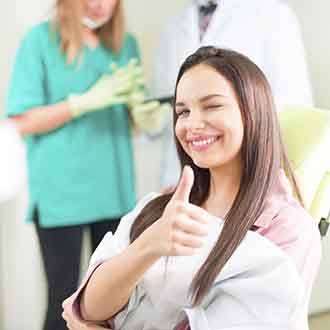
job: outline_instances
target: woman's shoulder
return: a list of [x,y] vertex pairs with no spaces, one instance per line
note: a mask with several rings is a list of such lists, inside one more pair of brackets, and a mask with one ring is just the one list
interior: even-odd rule
[[315,241],[319,241],[320,239],[317,223],[295,197],[290,182],[282,169],[278,176],[269,196],[266,201],[264,210],[257,220],[255,224],[259,228],[258,232],[267,237],[277,245],[287,242],[292,242],[303,241],[308,242],[312,240]]
[[53,47],[50,45],[55,45],[54,41],[57,37],[55,26],[49,21],[45,21],[33,26],[26,32],[21,41],[20,48],[25,53],[23,54],[30,53],[48,53],[50,48]]
[[122,50],[125,52],[138,52],[138,45],[137,38],[130,32],[126,32],[125,37],[124,35]]
[[51,25],[50,21],[44,21],[42,22],[37,24],[31,27],[26,33],[23,39],[24,40],[28,40],[36,42],[40,42],[40,39],[43,38],[49,38],[49,36],[52,30],[52,23]]
[[135,58],[139,59],[140,58],[140,54],[138,44],[136,39],[134,35],[130,33],[126,32],[123,39],[120,52],[118,53],[113,54],[111,50],[110,52],[114,58],[114,59],[117,63],[118,64],[125,65],[128,63],[130,59]]
[[311,271],[315,268],[317,268],[321,257],[321,240],[319,231],[317,221],[311,217],[307,211],[296,201],[292,200],[285,203],[272,220],[269,226],[265,228],[261,228],[259,232],[263,236],[269,240],[282,250],[295,264],[299,273],[305,273],[308,267]]
[[130,32],[126,32],[124,39],[125,42],[128,43],[136,43],[137,41],[137,39],[134,34]]
[[320,233],[318,228],[318,224],[317,220],[313,218],[303,206],[302,206],[298,202],[294,203],[287,203],[286,207],[282,209],[278,217],[279,221],[283,223],[283,226],[288,226],[286,227],[292,228],[293,235],[301,237],[301,239],[306,240],[310,242],[316,243],[320,242]]
[[317,222],[307,211],[299,202],[294,199],[286,202],[275,217],[273,221],[274,227],[280,230],[284,231],[293,238],[297,239],[299,238],[305,241],[320,241],[320,235]]

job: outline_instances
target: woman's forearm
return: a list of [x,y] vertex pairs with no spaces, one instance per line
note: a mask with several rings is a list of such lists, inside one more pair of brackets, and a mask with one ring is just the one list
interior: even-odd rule
[[119,255],[112,258],[100,266],[91,277],[82,295],[80,306],[81,313],[84,319],[92,321],[99,321],[108,320],[122,309],[126,305],[138,282],[146,271],[157,261],[159,257],[152,254],[145,239],[141,236]]
[[56,129],[62,126],[69,121],[72,120],[72,115],[70,111],[68,102],[64,101],[56,104],[32,109],[21,115],[15,116],[9,119],[15,124],[19,131],[22,135],[39,134],[46,133]]

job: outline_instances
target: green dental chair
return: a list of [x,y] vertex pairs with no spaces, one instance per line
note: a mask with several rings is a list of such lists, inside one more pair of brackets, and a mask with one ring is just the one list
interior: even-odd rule
[[298,108],[288,107],[279,113],[279,119],[283,137],[288,153],[289,158],[291,162],[301,189],[306,208],[315,220],[318,221],[321,235],[325,236],[329,227],[330,219],[330,110],[324,110],[313,108]]

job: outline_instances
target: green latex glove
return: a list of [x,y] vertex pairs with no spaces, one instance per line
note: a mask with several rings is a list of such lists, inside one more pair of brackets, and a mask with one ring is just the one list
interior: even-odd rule
[[107,107],[120,104],[125,104],[129,102],[132,91],[136,90],[143,85],[143,75],[142,70],[136,59],[130,61],[128,65],[123,68],[119,68],[115,65],[111,65],[112,70],[112,74],[103,74],[92,87],[85,93],[78,95],[71,95],[68,99],[70,112],[72,113],[73,117],[78,117],[89,112],[101,110]]
[[134,122],[138,129],[142,130],[144,132],[152,135],[160,133],[164,127],[171,112],[172,108],[169,103],[160,104],[160,102],[156,101],[149,101],[151,102],[136,104],[130,108],[130,111]]
[[136,107],[143,104],[146,98],[146,92],[144,88],[137,86],[137,87],[133,89],[128,97],[127,104],[128,109],[131,110]]

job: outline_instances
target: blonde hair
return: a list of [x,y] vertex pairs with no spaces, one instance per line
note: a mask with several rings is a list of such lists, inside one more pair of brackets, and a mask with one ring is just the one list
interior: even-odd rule
[[[61,49],[69,62],[73,62],[77,57],[83,46],[83,27],[81,23],[82,11],[82,0],[56,0],[55,11],[56,9],[55,18],[55,28],[59,31],[61,38]],[[122,1],[118,0],[111,18],[108,22],[96,31],[100,39],[101,43],[114,52],[118,53],[122,46],[125,34],[125,29],[123,7]]]

